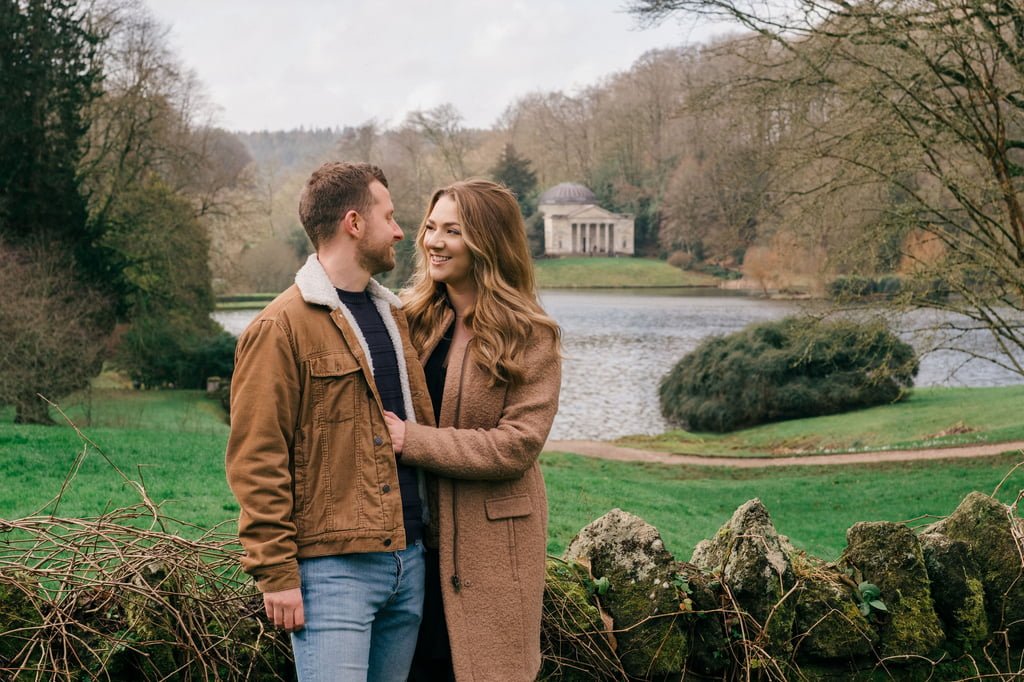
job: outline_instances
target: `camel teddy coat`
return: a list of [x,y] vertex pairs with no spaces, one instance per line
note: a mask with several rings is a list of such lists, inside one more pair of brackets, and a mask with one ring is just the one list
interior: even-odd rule
[[[556,414],[560,387],[560,348],[550,329],[536,328],[526,353],[524,382],[516,386],[488,386],[488,375],[471,358],[472,339],[461,351],[454,346],[450,352],[438,429],[408,422],[402,456],[403,462],[432,473],[428,487],[439,551],[442,595],[457,682],[527,682],[536,679],[541,664],[540,631],[545,572],[548,514],[545,488],[538,460]],[[419,356],[424,363],[453,318],[452,312]]]

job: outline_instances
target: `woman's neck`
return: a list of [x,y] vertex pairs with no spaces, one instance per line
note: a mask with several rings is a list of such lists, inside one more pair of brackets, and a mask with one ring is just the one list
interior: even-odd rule
[[446,288],[448,300],[454,311],[457,319],[461,320],[465,318],[466,314],[475,304],[477,295],[475,288],[461,288],[457,289],[448,285]]

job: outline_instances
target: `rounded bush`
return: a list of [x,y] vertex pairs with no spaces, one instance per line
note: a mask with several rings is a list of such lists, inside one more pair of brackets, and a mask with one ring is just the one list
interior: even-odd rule
[[919,368],[914,349],[880,323],[860,323],[848,320],[822,321],[812,318],[790,317],[777,321],[752,325],[737,333],[705,339],[694,351],[680,360],[659,384],[661,411],[668,422],[695,431],[724,432],[768,422],[837,413],[905,399]]

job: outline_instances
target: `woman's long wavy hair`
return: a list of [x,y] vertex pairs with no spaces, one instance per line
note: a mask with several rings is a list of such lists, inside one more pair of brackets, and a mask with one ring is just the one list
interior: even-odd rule
[[470,179],[439,189],[433,194],[416,237],[416,269],[407,288],[402,292],[414,347],[422,348],[442,323],[448,305],[445,284],[432,281],[428,267],[429,254],[424,244],[425,227],[428,217],[441,197],[450,196],[456,204],[464,241],[471,253],[471,272],[477,291],[476,303],[466,316],[465,323],[473,332],[472,357],[479,367],[491,375],[491,385],[520,383],[524,373],[524,356],[534,328],[540,326],[549,329],[558,342],[561,334],[557,323],[545,313],[538,301],[532,260],[527,245],[525,225],[514,195],[505,187],[490,181]]

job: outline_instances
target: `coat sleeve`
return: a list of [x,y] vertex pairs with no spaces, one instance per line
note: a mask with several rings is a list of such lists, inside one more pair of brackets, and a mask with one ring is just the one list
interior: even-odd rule
[[[407,422],[405,440],[401,457],[404,464],[416,466],[448,478],[474,480],[490,480],[513,479],[522,476],[537,459],[545,443],[557,410],[561,378],[561,362],[558,347],[552,335],[547,342],[534,340],[526,357],[524,379],[522,383],[509,388],[498,424],[493,428],[481,429],[434,428]],[[461,396],[470,401],[472,396]]]
[[300,392],[299,370],[288,335],[283,327],[275,320],[262,320],[245,331],[237,344],[231,391],[231,428],[226,455],[226,471],[228,483],[240,506],[239,537],[244,553],[241,561],[243,569],[254,577],[261,592],[273,592],[300,586],[297,559],[296,528],[293,519],[293,493],[290,463]]

